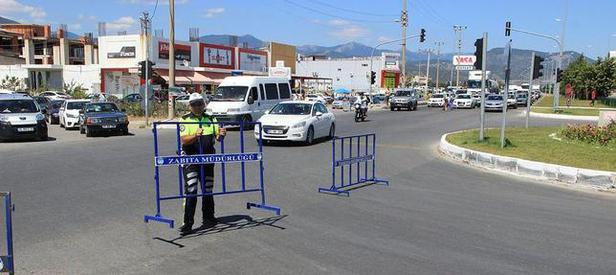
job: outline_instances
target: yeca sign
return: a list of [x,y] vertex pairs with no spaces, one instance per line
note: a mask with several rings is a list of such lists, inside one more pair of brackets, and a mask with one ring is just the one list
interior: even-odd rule
[[457,56],[453,56],[453,65],[456,66],[473,66],[476,61],[476,57],[473,55],[455,55]]

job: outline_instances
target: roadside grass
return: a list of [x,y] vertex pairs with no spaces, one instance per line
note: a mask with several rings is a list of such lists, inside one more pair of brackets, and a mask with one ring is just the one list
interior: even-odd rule
[[574,141],[569,141],[564,139],[560,141],[550,137],[550,134],[559,132],[561,127],[533,127],[528,129],[522,128],[510,128],[506,130],[506,146],[502,150],[500,147],[499,129],[487,129],[485,141],[481,142],[478,141],[479,134],[478,130],[470,130],[452,134],[447,136],[447,141],[451,143],[465,148],[493,154],[519,158],[527,160],[543,162],[574,167],[610,171],[616,171],[616,144],[612,143],[606,146],[590,144]]
[[[554,99],[553,100],[553,95],[544,95],[539,101],[534,104],[534,106],[539,107],[552,107]],[[591,100],[583,100],[573,99],[571,103],[571,107],[591,107],[590,104]],[[595,106],[593,107],[600,108],[610,108],[610,106],[608,106],[602,103],[598,100],[595,100]],[[559,106],[564,107],[566,107],[566,99],[564,95],[561,95],[559,99]]]
[[531,107],[531,112],[541,113],[552,114],[575,115],[580,116],[599,116],[601,110],[599,109],[591,109],[569,108],[561,108],[562,111],[557,113],[553,112],[553,108],[541,108]]

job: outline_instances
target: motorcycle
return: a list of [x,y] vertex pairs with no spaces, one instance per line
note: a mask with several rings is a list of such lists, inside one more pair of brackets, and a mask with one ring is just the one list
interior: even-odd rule
[[367,116],[367,108],[362,108],[361,104],[357,102],[355,104],[354,102],[355,114],[355,122],[364,121]]

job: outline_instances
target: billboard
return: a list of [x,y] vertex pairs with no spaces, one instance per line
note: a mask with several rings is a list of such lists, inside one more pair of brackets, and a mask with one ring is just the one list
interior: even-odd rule
[[473,55],[456,55],[454,56],[453,57],[453,65],[456,66],[474,66],[474,64],[476,61],[476,57]]
[[[187,61],[191,61],[191,46],[189,45],[178,44],[174,44],[175,46],[175,60],[178,61],[186,60]],[[167,42],[159,41],[158,46],[158,58],[161,59],[169,59],[169,43]]]
[[239,69],[244,71],[267,72],[267,53],[265,52],[259,51],[240,48],[239,51]]
[[233,47],[229,47],[225,46],[200,43],[200,61],[202,67],[208,67],[228,69],[234,69],[235,61],[234,63],[235,56]]

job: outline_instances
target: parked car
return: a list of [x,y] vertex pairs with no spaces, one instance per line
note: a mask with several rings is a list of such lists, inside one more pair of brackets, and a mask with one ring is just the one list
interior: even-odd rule
[[175,98],[175,102],[177,106],[179,104],[188,106],[189,100],[189,95],[183,95]]
[[325,104],[327,103],[325,98],[323,96],[316,94],[308,94],[305,96],[305,100],[307,101],[314,102],[319,102]]
[[470,95],[466,94],[458,94],[454,100],[453,105],[456,108],[467,108],[471,109],[476,107],[477,103],[475,99]]
[[443,107],[444,104],[446,99],[444,94],[433,94],[429,99],[427,105],[429,107]]
[[64,100],[52,100],[49,105],[49,107],[47,111],[47,119],[49,124],[59,124],[59,111],[64,102]]
[[107,102],[99,102],[95,103],[87,103],[81,111],[80,109],[79,122],[80,133],[84,134],[88,137],[94,136],[95,134],[104,132],[111,133],[116,132],[124,135],[128,134],[128,128],[129,122],[126,114],[118,108],[118,107],[115,103]]
[[494,94],[489,94],[485,99],[485,111],[502,111],[503,105],[503,97],[502,95]]
[[45,111],[46,117],[49,113],[49,103],[51,102],[47,97],[39,96],[36,96],[32,97],[37,103],[39,105],[40,109]]
[[19,94],[0,94],[0,140],[21,139],[29,139],[48,140],[48,131],[47,124],[45,120],[45,110],[41,110],[33,98]]
[[65,93],[56,91],[46,91],[41,93],[40,92],[39,96],[43,96],[48,98],[51,100],[70,99],[71,97],[71,96]]
[[66,129],[77,128],[79,127],[79,110],[83,109],[90,100],[74,100],[70,99],[65,101],[58,112],[59,118],[59,122],[60,126]]
[[[323,137],[333,137],[335,134],[335,117],[333,113],[329,112],[324,104],[320,102],[296,101],[285,101],[277,104],[268,112],[259,119],[263,128],[261,139],[266,142],[278,140],[299,141],[303,142],[308,145],[313,143],[315,139]],[[254,133],[257,140],[259,139],[259,127],[255,127]]]
[[391,111],[398,110],[404,108],[410,111],[417,109],[417,104],[418,104],[415,90],[405,89],[396,90],[394,94],[390,97],[389,104]]
[[518,93],[516,97],[516,102],[518,106],[525,106],[527,105],[528,95],[525,93]]
[[142,96],[138,93],[132,93],[134,94],[129,94],[123,97],[121,101],[127,103],[137,103],[142,101],[143,100],[143,96]]

